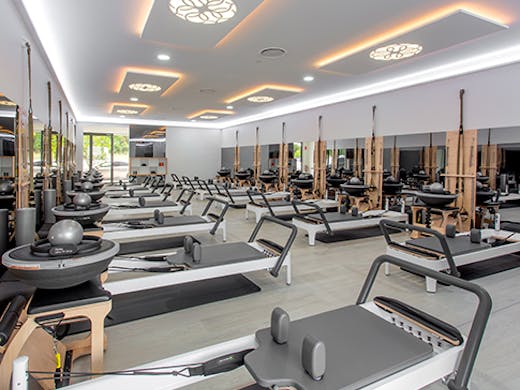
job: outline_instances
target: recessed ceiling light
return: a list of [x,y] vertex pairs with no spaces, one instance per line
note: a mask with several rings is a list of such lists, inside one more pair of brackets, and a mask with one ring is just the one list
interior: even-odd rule
[[270,102],[274,100],[274,98],[269,96],[250,96],[252,97],[248,97],[247,100],[254,103],[266,103]]
[[375,60],[386,61],[397,60],[406,58],[411,57],[420,53],[423,49],[423,47],[417,44],[409,43],[401,43],[397,44],[393,44],[378,48],[370,52],[370,58]]
[[216,93],[216,90],[211,88],[202,88],[204,89],[200,89],[199,92],[202,93],[208,94],[212,94]]
[[169,5],[170,10],[173,14],[182,19],[192,23],[203,24],[217,24],[225,22],[234,17],[237,11],[237,7],[233,0],[170,0]]
[[314,81],[314,76],[310,75],[306,75],[308,76],[304,76],[303,80],[306,82],[310,82]]
[[196,119],[191,119],[191,122],[196,122]]
[[125,118],[125,115],[120,115],[120,118]]
[[139,101],[140,100],[136,97],[132,97],[128,100],[135,102]]
[[138,110],[128,109],[119,109],[118,108],[117,113],[121,114],[130,115],[134,115],[139,113],[139,111]]
[[203,115],[199,117],[200,119],[211,120],[218,119],[218,116],[214,115]]
[[170,60],[170,56],[167,54],[158,54],[157,57],[158,60],[163,61],[168,61]]
[[277,58],[285,56],[288,52],[284,49],[279,47],[267,47],[269,48],[265,48],[260,51],[260,55],[267,58]]
[[163,89],[159,86],[154,84],[146,83],[134,83],[129,85],[129,88],[136,91],[145,92],[157,92]]
[[233,105],[230,105],[226,106],[226,109],[231,110],[235,109],[234,108],[234,106]]

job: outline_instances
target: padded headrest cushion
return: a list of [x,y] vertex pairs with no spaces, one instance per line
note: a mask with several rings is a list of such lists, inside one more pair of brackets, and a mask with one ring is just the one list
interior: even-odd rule
[[194,243],[193,246],[192,254],[193,262],[197,264],[200,263],[201,259],[201,247],[200,243]]
[[164,224],[164,215],[159,209],[155,209],[154,212],[154,217],[155,221],[159,224]]
[[129,189],[129,193],[130,197],[134,197],[134,189]]
[[144,207],[146,203],[145,197],[144,196],[140,196],[138,199],[138,202],[141,207]]
[[340,213],[342,214],[346,214],[347,210],[347,208],[345,204],[341,204],[340,209]]
[[188,254],[192,253],[194,242],[193,237],[189,235],[184,237],[184,250],[186,254]]
[[470,241],[473,243],[480,243],[482,239],[481,230],[473,228],[470,232]]
[[456,236],[456,225],[450,224],[449,223],[446,227],[446,237],[453,238]]
[[359,212],[359,209],[356,207],[352,207],[351,210],[351,215],[355,217],[358,216]]

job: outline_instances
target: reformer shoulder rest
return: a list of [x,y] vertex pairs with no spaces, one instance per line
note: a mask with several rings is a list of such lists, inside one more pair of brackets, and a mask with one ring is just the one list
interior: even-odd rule
[[431,315],[395,299],[381,296],[377,296],[373,300],[376,305],[382,309],[388,312],[397,314],[409,321],[426,329],[432,333],[438,336],[445,341],[455,346],[461,345],[463,342],[463,338],[458,329],[447,323]]

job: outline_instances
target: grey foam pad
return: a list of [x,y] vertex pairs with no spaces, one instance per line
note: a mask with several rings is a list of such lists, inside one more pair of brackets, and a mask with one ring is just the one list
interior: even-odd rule
[[[269,204],[270,207],[276,207],[291,206],[292,204],[291,202],[282,200],[278,200],[280,201],[270,201]],[[259,202],[257,205],[264,207],[267,207],[267,204],[263,203],[264,202]]]
[[[455,256],[477,251],[484,249],[490,248],[489,244],[483,242],[479,243],[471,243],[469,236],[459,236],[452,238],[446,238],[447,243],[452,255]],[[411,239],[406,241],[407,245],[439,253],[443,253],[443,251],[439,240],[433,236],[428,237],[424,237],[416,239]]]
[[[268,387],[273,385],[288,386],[309,390],[328,389],[357,389],[370,384],[409,367],[430,357],[433,351],[431,346],[359,306],[349,306],[296,321],[290,323],[289,339],[287,344],[280,345],[272,340],[270,329],[256,331],[256,338],[260,347],[245,357],[245,366],[261,386]],[[311,335],[324,343],[326,350],[326,371],[321,381],[314,381],[302,368],[301,348],[303,339],[306,335]]]
[[[352,215],[348,213],[344,214],[337,212],[328,212],[324,214],[326,218],[326,220],[330,223],[338,222],[342,222],[354,220],[359,220],[363,218],[361,215],[356,216],[352,216]],[[311,218],[314,219],[322,219],[320,214],[318,213],[307,214],[306,216]]]
[[193,263],[193,260],[190,254],[185,254],[184,249],[180,249],[175,255],[168,256],[167,261],[171,264],[186,264],[193,268],[201,268],[234,263],[264,258],[268,256],[262,251],[256,249],[244,242],[237,242],[235,243],[226,243],[210,245],[203,245],[201,249],[201,261],[197,264]]

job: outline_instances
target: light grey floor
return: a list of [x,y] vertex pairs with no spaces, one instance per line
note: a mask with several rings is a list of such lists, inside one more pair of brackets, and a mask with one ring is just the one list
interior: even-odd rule
[[[105,329],[109,339],[104,368],[111,370],[127,368],[253,333],[258,329],[268,325],[271,310],[276,306],[284,308],[295,319],[354,303],[372,260],[385,251],[385,245],[382,237],[330,244],[317,243],[315,247],[309,247],[304,233],[299,233],[292,251],[293,267],[293,284],[286,287],[283,277],[273,278],[266,272],[255,272],[246,275],[263,289],[259,293],[179,311],[112,327]],[[475,281],[488,290],[493,299],[493,312],[472,378],[472,389],[520,389],[520,334],[518,324],[520,320],[520,268],[480,279]],[[437,294],[429,294],[424,291],[424,280],[394,268],[392,275],[386,278],[381,272],[373,293],[395,297],[440,317],[458,327],[463,333],[468,330],[476,302],[474,298],[451,287],[439,286]],[[193,389],[237,389],[253,382],[244,368],[189,388]],[[228,240],[246,240],[254,227],[254,219],[244,220],[244,210],[230,210],[227,217],[228,225]],[[277,229],[268,227],[268,235],[275,237],[282,233]],[[203,203],[195,201],[194,213],[202,209]],[[436,389],[446,388],[438,382],[428,388]]]

